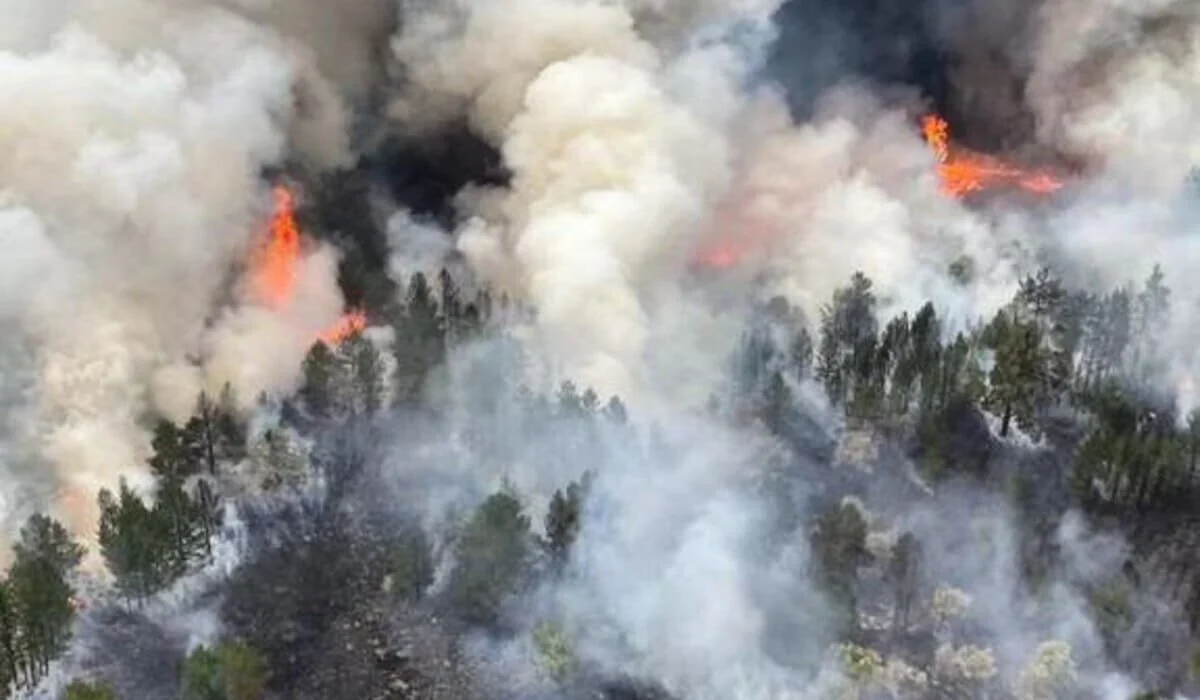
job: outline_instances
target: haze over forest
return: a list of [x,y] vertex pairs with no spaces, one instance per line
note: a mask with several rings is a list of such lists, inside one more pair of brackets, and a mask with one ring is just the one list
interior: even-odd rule
[[91,700],[1178,700],[1200,697],[1200,350],[1200,81],[1200,3],[1174,0],[0,0],[0,338],[0,698]]

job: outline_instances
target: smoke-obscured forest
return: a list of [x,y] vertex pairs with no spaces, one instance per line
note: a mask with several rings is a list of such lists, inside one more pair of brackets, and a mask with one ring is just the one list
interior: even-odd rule
[[1200,416],[1197,331],[1200,14],[1191,2],[1049,0],[941,2],[726,0],[108,0],[0,1],[0,236],[10,244],[0,286],[0,698],[91,700],[421,699],[426,700],[1140,700],[1200,698]]

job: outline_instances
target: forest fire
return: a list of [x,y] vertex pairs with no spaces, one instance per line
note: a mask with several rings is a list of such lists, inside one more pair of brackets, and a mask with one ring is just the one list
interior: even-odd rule
[[[1050,195],[1065,186],[1062,180],[1045,170],[1028,170],[1006,163],[998,158],[966,149],[952,142],[948,121],[938,115],[930,114],[923,118],[921,124],[922,135],[936,157],[941,190],[945,195],[959,199],[991,189],[1013,187],[1039,195]],[[742,232],[710,242],[699,251],[693,260],[696,265],[708,269],[727,269],[735,266],[777,231],[765,229],[752,235]]]
[[[252,259],[252,288],[257,300],[271,308],[285,307],[294,297],[298,264],[301,252],[301,234],[296,218],[294,195],[285,187],[278,186],[274,188],[275,209],[270,226],[269,235]],[[366,327],[366,315],[360,311],[351,311],[343,316],[336,324],[319,335],[319,340],[328,344],[337,344]]]
[[998,186],[1004,185],[1015,186],[1036,194],[1050,194],[1062,188],[1062,182],[1047,172],[1041,171],[1028,171],[1003,162],[995,157],[970,151],[952,144],[948,124],[944,118],[931,113],[922,119],[922,134],[937,158],[942,191],[947,195],[958,198]]

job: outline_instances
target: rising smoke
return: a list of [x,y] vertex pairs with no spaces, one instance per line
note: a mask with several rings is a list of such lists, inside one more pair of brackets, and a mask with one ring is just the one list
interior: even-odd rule
[[[124,477],[144,484],[148,415],[185,416],[200,392],[230,384],[248,411],[260,395],[292,392],[308,345],[343,314],[334,249],[306,249],[296,292],[282,309],[259,304],[241,274],[266,226],[272,202],[262,168],[292,161],[317,170],[351,166],[359,156],[354,130],[360,118],[403,138],[429,138],[462,122],[499,152],[512,179],[459,192],[450,231],[401,211],[390,224],[398,276],[429,265],[452,244],[482,281],[534,310],[533,320],[515,331],[541,374],[521,379],[542,387],[567,379],[631,401],[636,414],[665,426],[666,455],[619,454],[604,465],[600,503],[581,543],[581,580],[546,594],[576,628],[581,653],[694,698],[821,697],[821,687],[777,657],[814,657],[825,641],[822,600],[806,583],[802,532],[771,558],[744,552],[772,527],[759,519],[760,498],[742,479],[762,457],[754,437],[688,412],[723,386],[725,358],[753,297],[781,293],[815,320],[821,303],[857,269],[873,278],[887,314],[932,300],[959,326],[993,312],[1041,259],[1061,259],[1078,279],[1106,285],[1141,277],[1158,261],[1188,311],[1200,298],[1188,285],[1200,251],[1189,236],[1196,218],[1174,199],[1200,155],[1199,13],[1189,2],[1026,2],[1024,20],[984,0],[954,12],[928,2],[930,33],[960,52],[948,79],[964,114],[985,113],[991,140],[1080,165],[1071,193],[1048,211],[1005,204],[982,210],[944,196],[914,118],[927,108],[915,90],[883,88],[879,76],[843,69],[857,45],[835,31],[810,49],[840,84],[788,86],[812,96],[803,116],[765,75],[762,59],[775,35],[771,0],[417,0],[353,2],[0,0],[0,147],[0,224],[13,252],[0,280],[0,314],[14,342],[4,352],[9,405],[0,514],[11,529],[31,508],[51,505],[87,541],[95,530],[94,493]],[[1078,601],[1065,596],[1010,621],[1002,606],[1019,604],[1007,512],[987,503],[999,556],[973,554],[972,543],[941,540],[968,497],[898,509],[946,553],[939,574],[991,601],[976,614],[1001,645],[1000,662],[1020,666],[1033,639],[1061,638],[1095,658],[1095,636]],[[1169,344],[1175,382],[1200,370],[1188,319],[1181,314]],[[455,474],[446,503],[514,473],[507,465]],[[736,299],[714,310],[696,268],[716,266]],[[537,500],[571,475],[535,471],[516,481]],[[761,643],[769,624],[786,624],[782,652]],[[1004,77],[1003,93],[978,95],[982,75]],[[1022,118],[1033,126],[998,135],[996,124]],[[977,273],[964,280],[949,268],[967,258]],[[714,244],[734,257],[717,261],[697,256]],[[1105,661],[1092,658],[1088,669],[1105,679]]]

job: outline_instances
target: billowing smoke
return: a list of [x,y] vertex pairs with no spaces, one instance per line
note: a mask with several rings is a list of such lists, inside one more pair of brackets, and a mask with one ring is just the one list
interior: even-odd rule
[[1041,137],[1105,169],[1122,175],[1137,186],[1176,189],[1200,157],[1200,130],[1194,125],[1199,96],[1194,78],[1200,58],[1200,10],[1192,2],[1123,2],[1099,4],[1066,0],[1049,0],[1041,7],[1028,92],[1029,103],[1037,114]]
[[[0,514],[9,524],[49,502],[85,541],[95,530],[95,491],[126,477],[143,484],[151,417],[186,418],[200,393],[230,386],[247,413],[260,397],[293,393],[305,353],[344,314],[336,249],[305,242],[289,263],[293,278],[283,303],[269,303],[254,286],[254,265],[277,204],[262,173],[283,164],[305,174],[353,166],[375,143],[362,128],[411,143],[466,127],[500,154],[507,177],[458,191],[447,223],[401,209],[387,223],[388,270],[399,282],[461,253],[474,277],[531,314],[451,357],[442,377],[445,415],[397,426],[383,476],[441,539],[443,522],[506,480],[538,506],[579,471],[561,456],[573,425],[517,426],[503,410],[473,404],[485,384],[556,386],[563,379],[630,402],[636,427],[598,436],[605,450],[570,577],[519,602],[562,619],[584,660],[610,671],[650,677],[685,698],[818,698],[842,678],[823,653],[833,638],[830,606],[811,579],[807,532],[767,508],[780,445],[726,413],[694,409],[729,386],[728,360],[753,308],[780,294],[814,325],[831,294],[859,269],[873,279],[883,315],[913,310],[929,298],[953,331],[992,314],[1010,299],[1021,278],[1047,259],[1061,261],[1071,280],[1100,288],[1134,281],[1160,261],[1185,304],[1163,344],[1170,382],[1192,380],[1200,366],[1188,315],[1200,296],[1188,285],[1200,258],[1190,237],[1196,209],[1175,198],[1199,157],[1198,14],[1194,3],[1043,1],[1027,23],[1004,11],[963,16],[933,8],[934,37],[954,34],[965,59],[948,82],[958,86],[1004,76],[1004,92],[958,98],[997,122],[1031,116],[1033,127],[999,135],[1006,153],[1074,164],[1063,199],[1028,207],[1016,197],[976,206],[945,195],[936,158],[917,126],[928,96],[840,69],[796,111],[794,93],[762,79],[778,1],[764,0],[358,0],[348,3],[218,0],[0,1],[0,149],[0,227],[12,252],[0,278],[0,318],[16,341],[3,354],[5,400],[17,415],[5,424]],[[1018,585],[1017,519],[1005,506],[967,491],[845,503],[871,527],[871,543],[883,552],[903,525],[931,549],[930,571],[949,585],[933,603],[950,620],[935,642],[946,671],[1037,686],[1039,669],[1078,663],[1094,698],[1130,685],[1111,668],[1076,588],[1112,573],[1120,546],[1090,538],[1070,521],[1058,533],[1072,566],[1043,600],[1029,601]],[[809,381],[790,378],[786,387],[809,431],[790,449],[816,464],[852,433]],[[480,455],[462,447],[484,419],[517,448]],[[888,486],[928,494],[905,458],[889,460]],[[951,632],[957,628],[996,643],[986,655]],[[496,348],[516,340],[527,362],[503,362]],[[478,646],[501,661],[512,650],[487,638]],[[857,50],[852,42],[813,59]],[[788,493],[795,511],[810,493]]]
[[[41,495],[25,504],[44,508],[48,495],[75,532],[90,540],[95,522],[95,492],[125,476],[139,483],[148,441],[143,425],[151,409],[174,417],[191,409],[201,385],[180,368],[199,358],[213,382],[228,382],[252,400],[261,391],[287,389],[308,343],[296,338],[336,319],[341,310],[330,262],[314,258],[301,275],[306,304],[268,318],[251,310],[218,313],[234,270],[265,232],[272,202],[259,176],[262,168],[292,154],[320,165],[343,162],[348,153],[345,117],[337,90],[318,73],[309,51],[282,34],[216,5],[196,2],[32,3],[15,0],[4,4],[5,27],[0,32],[0,83],[9,97],[0,119],[5,158],[0,170],[0,220],[14,254],[7,259],[0,308],[13,339],[27,338],[35,376],[30,424],[22,427],[34,444],[26,459],[5,468]],[[279,350],[290,358],[282,365],[269,357]],[[6,523],[26,514],[5,510]],[[254,368],[274,366],[274,376]]]

